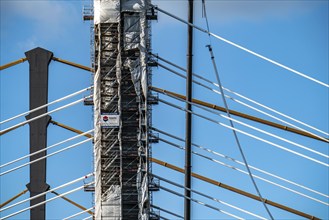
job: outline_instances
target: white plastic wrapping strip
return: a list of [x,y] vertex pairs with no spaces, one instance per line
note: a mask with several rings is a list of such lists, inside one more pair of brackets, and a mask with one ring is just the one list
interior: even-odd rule
[[121,0],[122,7],[122,11],[130,11],[139,12],[144,10],[145,9],[145,5],[144,0]]
[[140,63],[139,59],[134,60],[127,58],[124,64],[125,67],[128,67],[131,73],[131,77],[134,84],[135,90],[138,97],[141,93],[141,85],[140,81],[141,77],[141,70]]
[[137,95],[140,95],[140,87],[142,87],[143,93],[146,98],[147,92],[147,69],[146,65],[147,61],[146,38],[147,37],[146,32],[146,15],[145,11],[139,13],[139,16],[133,15],[135,16],[126,16],[124,23],[125,31],[124,35],[125,35],[124,41],[125,45],[125,50],[140,48],[140,58],[135,61],[128,59],[126,61],[125,66],[129,67],[131,72],[133,83],[134,81],[135,90]]
[[149,220],[149,217],[147,213],[143,213],[145,214],[142,214],[142,216],[141,220]]
[[140,18],[139,14],[135,15],[126,15],[124,18],[124,50],[138,49],[139,48],[140,40]]
[[139,32],[126,32],[124,38],[124,42],[125,50],[129,50],[138,48],[139,46],[139,38],[140,40],[139,36]]
[[[94,0],[94,24],[105,23],[115,23],[119,22],[120,18],[120,0]],[[121,0],[121,10],[123,11],[140,12],[144,10],[145,9],[145,5],[144,0]]]
[[119,22],[120,16],[120,0],[94,0],[94,24],[105,23],[115,23]]
[[[101,180],[101,135],[102,137],[100,125],[101,113],[101,96],[100,91],[101,93],[100,64],[100,57],[97,57],[98,68],[95,73],[94,76],[94,93],[93,97],[94,107],[94,160],[95,182],[95,219],[101,219],[101,199],[102,195]],[[99,31],[100,32],[100,28],[96,26],[95,31]],[[99,35],[99,43],[100,41],[100,34]],[[99,29],[97,30],[96,30],[97,27]]]
[[144,96],[145,97],[147,97],[148,90],[147,75],[147,52],[146,43],[147,37],[148,37],[146,33],[147,27],[146,15],[146,11],[142,11],[144,12],[141,12],[140,21],[141,30],[140,33],[140,58],[142,74],[141,79],[141,83]]
[[107,195],[102,202],[102,215],[103,219],[120,220],[121,218],[121,187],[118,185],[112,185],[106,192]]
[[146,175],[145,174],[143,179],[142,186],[142,203],[141,201],[142,205],[147,199],[148,201],[148,189],[147,191],[148,187],[148,176]]

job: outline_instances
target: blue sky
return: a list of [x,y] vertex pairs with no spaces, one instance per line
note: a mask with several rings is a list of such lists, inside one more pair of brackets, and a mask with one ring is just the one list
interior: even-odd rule
[[[207,1],[207,12],[211,31],[232,41],[273,59],[328,84],[328,1]],[[85,65],[90,67],[90,26],[88,22],[82,22],[82,12],[83,1],[1,1],[1,38],[0,61],[1,65],[23,57],[25,52],[38,46],[52,51],[54,56]],[[235,91],[327,132],[328,132],[328,89],[280,68],[220,41],[212,39],[216,59],[223,86]],[[328,195],[328,168],[242,135],[238,135],[249,163],[255,166],[324,193]],[[152,23],[152,42],[153,52],[184,67],[186,63],[186,26],[160,13],[158,21]],[[28,110],[28,63],[26,62],[1,72],[0,121]],[[89,143],[48,159],[47,183],[54,187],[79,177],[92,171],[92,145]],[[218,152],[242,160],[234,141],[232,131],[194,116],[193,121],[193,141]],[[49,101],[51,101],[87,87],[91,85],[91,75],[87,72],[55,62],[50,62]],[[329,219],[327,206],[291,193],[256,179],[263,196],[269,199],[324,219]],[[249,192],[255,193],[248,176],[193,155],[193,171]],[[28,154],[29,137],[27,125],[0,137],[0,158],[1,164]],[[153,126],[180,137],[184,138],[185,113],[171,107],[161,104],[153,108]],[[193,188],[217,198],[253,212],[262,216],[267,217],[261,204],[194,179]],[[93,128],[91,108],[79,104],[52,115],[53,119],[84,131]],[[215,82],[215,78],[209,53],[205,46],[208,42],[208,36],[195,30],[194,55],[194,72]],[[28,167],[1,177],[1,203],[24,189],[28,181]],[[153,86],[185,94],[185,81],[162,68],[158,68],[153,70]],[[154,144],[152,151],[154,157],[184,168],[184,152],[164,143]],[[328,144],[273,129],[254,123],[244,121],[298,143],[328,155]],[[162,191],[153,194],[153,203],[183,216],[183,199]],[[59,200],[47,204],[47,219],[60,219],[80,211],[65,201]],[[197,204],[192,205],[192,219],[227,219],[227,216]],[[160,7],[185,19],[187,8],[185,1],[160,1],[152,1]],[[70,132],[49,124],[48,131],[48,146],[75,135]],[[194,85],[194,97],[219,105],[223,105],[220,96],[199,86]],[[153,173],[181,184],[185,183],[183,175],[153,164]],[[328,163],[327,159],[299,149],[294,146],[237,125],[238,128],[260,136],[286,147]],[[92,206],[92,197],[90,193],[79,192],[68,196],[88,208]],[[269,118],[229,100],[229,106],[233,109],[264,118]],[[245,218],[251,217],[219,204],[194,195],[195,198]],[[195,23],[205,28],[205,21],[202,17],[200,0],[195,4]],[[300,218],[270,207],[271,212],[276,219],[298,219]],[[225,119],[195,108],[195,111],[219,121],[227,123]],[[27,204],[0,214],[5,215],[26,207]],[[160,98],[169,100],[178,105],[185,105],[160,94]],[[15,219],[26,219],[30,215],[26,211]],[[24,119],[1,125],[1,130]],[[172,188],[183,194],[182,190],[161,182],[163,186]],[[310,195],[327,202],[323,197],[308,193]],[[62,103],[48,108],[51,110],[64,104]],[[167,219],[173,217],[162,212]],[[27,192],[21,199],[29,197]],[[170,140],[184,146],[181,142]],[[67,188],[58,192],[66,192]],[[201,150],[193,149],[204,154]],[[163,135],[159,137],[168,139]]]

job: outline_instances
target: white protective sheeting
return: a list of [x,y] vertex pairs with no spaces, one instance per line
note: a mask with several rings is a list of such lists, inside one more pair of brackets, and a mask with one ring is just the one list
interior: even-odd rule
[[102,203],[102,219],[116,220],[120,220],[121,218],[121,187],[118,185],[113,185],[108,189],[107,193],[106,191],[107,196]]
[[[96,71],[94,75],[94,92],[93,96],[94,108],[94,157],[95,187],[95,219],[101,219],[101,199],[102,195],[101,176],[101,135],[102,137],[101,129],[99,124],[101,115],[100,116],[101,110],[101,77],[100,68],[99,68]],[[97,57],[98,68],[100,66],[100,57]]]
[[138,190],[140,190],[142,185],[142,177],[141,164],[139,164],[138,167],[136,179],[136,186]]
[[140,58],[142,75],[141,76],[141,84],[144,96],[145,97],[147,97],[148,89],[148,84],[147,79],[148,81],[147,74],[147,51],[146,44],[148,36],[147,35],[147,25],[146,16],[146,12],[145,9],[142,13],[141,11],[140,22],[141,29],[140,34]]
[[139,48],[140,40],[140,18],[139,14],[135,15],[126,15],[124,18],[124,50],[138,49]]
[[122,11],[130,11],[139,12],[143,10],[144,10],[145,6],[144,0],[121,0],[122,7]]
[[145,214],[142,214],[142,220],[149,220],[149,217],[147,213],[143,213]]
[[141,72],[140,63],[139,59],[133,60],[127,58],[124,64],[125,67],[128,67],[131,73],[131,77],[134,84],[135,90],[137,95],[139,96],[140,94],[140,87]]
[[94,24],[105,23],[115,23],[119,22],[120,18],[120,0],[94,0]]
[[[138,80],[141,82],[137,84],[134,81],[136,92],[140,89],[140,84],[143,91],[143,93],[146,98],[148,92],[147,85],[147,51],[146,44],[148,35],[147,34],[147,29],[146,10],[142,10],[138,13],[134,13],[134,15],[129,15],[125,16],[124,21],[124,50],[130,50],[139,48],[140,54],[138,71],[141,71],[138,75]],[[141,0],[142,4],[145,5],[144,0]],[[140,2],[138,1],[132,1],[132,0],[128,2]],[[136,73],[132,73],[132,76],[135,75],[137,76]],[[136,93],[139,94],[141,93]]]
[[142,186],[142,199],[141,203],[143,204],[149,199],[148,196],[148,176],[146,175],[145,174],[143,179]]

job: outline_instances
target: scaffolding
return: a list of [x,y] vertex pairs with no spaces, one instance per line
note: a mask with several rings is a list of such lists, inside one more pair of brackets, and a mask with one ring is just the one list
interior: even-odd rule
[[[151,94],[148,88],[152,81],[151,68],[148,64],[148,56],[151,47],[150,34],[150,20],[156,18],[154,12],[147,10],[149,2],[145,0],[123,1],[116,0],[110,1],[94,0],[93,10],[88,10],[84,16],[86,20],[94,19],[94,42],[94,100],[94,125],[95,129],[94,142],[95,184],[95,219],[148,219],[153,216],[150,212],[151,192],[157,190],[157,186],[148,174],[151,170],[148,158],[151,156],[150,144],[156,142],[156,135],[150,134],[149,128],[151,124],[151,105],[157,103],[157,97]],[[150,191],[148,186],[152,186]]]

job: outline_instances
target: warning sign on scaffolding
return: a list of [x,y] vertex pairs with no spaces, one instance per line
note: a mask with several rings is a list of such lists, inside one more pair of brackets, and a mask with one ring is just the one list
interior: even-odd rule
[[114,128],[119,127],[120,123],[119,119],[119,115],[116,113],[102,113],[101,116],[101,127],[104,128]]

